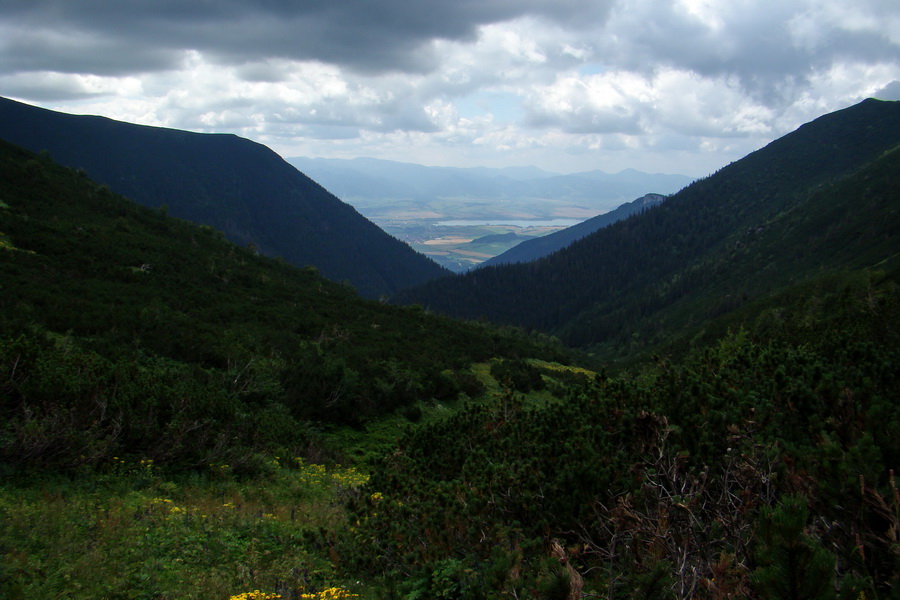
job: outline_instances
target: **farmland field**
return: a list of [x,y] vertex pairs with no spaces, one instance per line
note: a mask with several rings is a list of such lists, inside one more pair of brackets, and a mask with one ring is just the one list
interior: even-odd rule
[[458,224],[450,222],[428,220],[414,221],[394,221],[380,222],[372,220],[391,235],[409,244],[416,250],[428,256],[440,264],[455,272],[464,272],[528,239],[543,236],[568,226],[569,221],[562,225],[545,225],[535,220],[536,225],[528,226],[521,222],[514,224]]
[[346,199],[357,210],[384,230],[452,271],[464,272],[528,239],[542,236],[575,224],[605,211],[604,209],[568,205],[546,201],[542,203],[529,199],[503,202],[472,198],[435,198],[430,201],[355,198]]

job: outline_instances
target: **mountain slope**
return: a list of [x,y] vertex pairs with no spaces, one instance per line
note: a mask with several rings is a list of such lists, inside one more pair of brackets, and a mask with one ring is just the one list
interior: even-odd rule
[[479,267],[527,262],[533,261],[553,253],[586,236],[604,227],[654,206],[665,200],[665,196],[651,193],[643,196],[631,202],[626,203],[613,210],[557,232],[523,242],[497,256],[484,261]]
[[264,146],[233,135],[203,134],[123,123],[100,117],[67,115],[0,98],[0,138],[37,152],[45,150],[60,164],[85,170],[90,177],[138,203],[153,208],[165,206],[170,215],[219,228],[231,240],[242,245],[252,244],[263,254],[282,257],[296,266],[314,265],[327,277],[336,281],[349,280],[364,296],[377,297],[447,273],[444,269],[387,234]]
[[[732,255],[741,244],[748,245],[775,219],[811,198],[814,190],[830,186],[879,157],[900,142],[900,103],[867,100],[857,105],[822,117],[679,192],[657,208],[601,230],[548,257],[532,263],[486,268],[399,294],[398,302],[416,302],[453,315],[528,326],[560,334],[568,343],[584,346],[606,345],[607,354],[628,353],[664,338],[687,333],[712,317],[732,310],[771,290],[779,283],[794,282],[838,266],[826,255],[809,256],[809,262],[755,279],[763,288],[753,288],[745,275],[763,271],[779,253],[800,252],[809,247],[809,239],[771,240],[749,262],[737,263]],[[896,219],[896,212],[884,214],[867,211],[860,217],[867,220]],[[883,238],[876,253],[885,258],[896,238]],[[871,253],[844,264],[860,268],[872,263]],[[813,214],[819,209],[814,203],[795,210],[794,217]],[[896,189],[881,181],[891,206],[896,206]],[[727,272],[737,288],[719,284]],[[848,208],[854,206],[856,194],[842,198]],[[832,248],[830,239],[824,240],[825,247]],[[653,338],[641,338],[642,330]],[[892,154],[880,160],[895,160]]]
[[499,356],[562,356],[511,334],[360,298],[345,286],[321,278],[313,269],[299,269],[232,244],[213,229],[169,217],[121,198],[77,172],[0,141],[0,385],[0,461],[62,465],[106,459],[118,452],[145,453],[155,460],[209,463],[208,453],[232,455],[270,444],[306,444],[307,422],[358,423],[422,400],[451,398],[471,384],[470,364]]

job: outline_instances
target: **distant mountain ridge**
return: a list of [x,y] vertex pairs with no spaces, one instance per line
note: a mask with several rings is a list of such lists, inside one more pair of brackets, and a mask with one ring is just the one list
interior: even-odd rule
[[321,183],[339,197],[356,205],[363,213],[370,200],[381,199],[382,203],[400,199],[429,200],[437,198],[476,198],[487,202],[494,201],[544,200],[547,206],[565,203],[592,209],[594,214],[615,208],[624,202],[650,192],[673,193],[690,183],[693,179],[684,175],[642,173],[631,168],[612,174],[598,170],[564,175],[545,171],[534,167],[476,168],[434,167],[369,158],[359,158],[350,160],[300,157],[288,157],[289,162]]
[[399,293],[394,301],[417,304],[455,316],[530,327],[556,334],[571,345],[590,347],[607,359],[633,353],[641,348],[693,337],[709,322],[792,286],[842,269],[897,268],[900,244],[900,149],[900,102],[869,100],[819,118],[680,191],[655,208],[602,229],[546,257],[529,263],[486,267]]
[[631,202],[625,203],[614,210],[603,214],[562,230],[537,238],[526,240],[503,253],[480,264],[478,268],[496,265],[529,262],[547,256],[596,231],[611,224],[659,204],[665,200],[666,196],[659,194],[649,193]]
[[64,165],[85,170],[89,176],[134,201],[153,208],[164,207],[173,216],[219,228],[230,240],[243,245],[251,244],[264,255],[279,256],[298,266],[314,265],[328,279],[351,282],[364,296],[377,297],[448,273],[445,269],[386,233],[263,145],[229,134],[204,134],[131,124],[100,117],[68,115],[0,98],[0,138],[36,152],[47,150],[53,159]]

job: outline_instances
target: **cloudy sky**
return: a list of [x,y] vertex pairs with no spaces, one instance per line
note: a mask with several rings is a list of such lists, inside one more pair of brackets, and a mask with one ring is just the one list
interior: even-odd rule
[[871,97],[900,100],[900,2],[894,0],[375,0],[0,0],[0,95],[65,112],[99,114],[126,121],[206,132],[232,132],[262,142],[284,156],[373,157],[435,165],[482,166],[534,165],[561,173],[597,169],[611,172],[630,167],[646,171],[706,175],[816,117]]

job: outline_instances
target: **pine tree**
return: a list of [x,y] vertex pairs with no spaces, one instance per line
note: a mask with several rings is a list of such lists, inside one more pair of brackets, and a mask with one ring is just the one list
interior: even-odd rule
[[760,543],[756,553],[758,567],[751,576],[751,582],[761,598],[768,600],[829,600],[835,598],[834,579],[834,558],[820,543],[805,532],[808,514],[805,498],[797,496],[792,496],[784,499],[777,508],[764,509],[762,516]]

